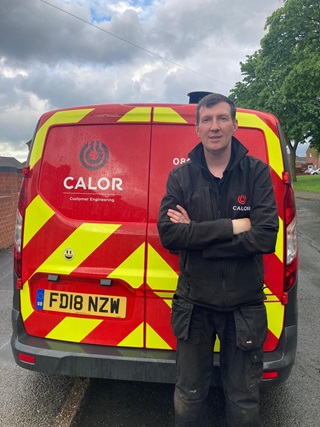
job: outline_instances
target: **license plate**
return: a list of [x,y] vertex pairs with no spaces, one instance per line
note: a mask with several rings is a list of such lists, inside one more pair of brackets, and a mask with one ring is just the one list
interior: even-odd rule
[[87,294],[67,292],[61,292],[50,290],[37,289],[36,304],[36,309],[41,310],[86,315],[95,315],[109,317],[125,318],[126,314],[126,307],[127,301],[126,297]]

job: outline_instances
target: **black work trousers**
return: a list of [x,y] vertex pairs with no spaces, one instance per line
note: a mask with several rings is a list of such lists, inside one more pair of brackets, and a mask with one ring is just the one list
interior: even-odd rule
[[208,427],[208,420],[206,402],[210,386],[213,366],[213,349],[216,337],[220,339],[220,357],[221,377],[226,403],[226,427],[257,427],[261,426],[259,410],[260,385],[263,369],[263,344],[267,334],[267,323],[265,307],[263,303],[257,305],[241,308],[231,312],[222,312],[190,304],[186,301],[175,297],[173,302],[172,321],[173,330],[178,339],[177,348],[177,363],[176,384],[174,396],[175,416],[175,427]]

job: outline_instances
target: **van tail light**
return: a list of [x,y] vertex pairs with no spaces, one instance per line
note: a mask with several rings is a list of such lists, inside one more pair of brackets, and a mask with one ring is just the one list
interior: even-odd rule
[[20,361],[32,364],[35,364],[36,360],[36,358],[35,356],[27,355],[29,354],[19,353],[18,356],[18,358]]
[[16,217],[16,221],[14,241],[14,270],[19,279],[21,278],[22,272],[22,246],[23,226],[25,213],[26,203],[26,179],[28,176],[29,168],[23,168],[23,178],[20,193],[17,210]]
[[263,379],[274,379],[278,378],[279,374],[277,371],[265,371],[267,372],[263,372]]
[[21,256],[22,238],[22,234],[23,218],[19,210],[20,209],[17,209],[16,218],[15,234],[14,241],[14,270],[17,276],[21,278]]
[[286,232],[285,251],[286,256],[285,263],[285,281],[284,290],[287,291],[295,284],[297,279],[298,263],[298,237],[297,222],[295,202],[293,190],[291,186],[290,186],[285,197],[285,228]]

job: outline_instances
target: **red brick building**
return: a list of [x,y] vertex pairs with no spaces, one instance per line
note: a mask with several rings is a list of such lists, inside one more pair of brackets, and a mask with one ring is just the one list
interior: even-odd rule
[[308,148],[306,152],[306,160],[307,164],[312,164],[314,170],[320,167],[320,154],[317,150],[312,148]]

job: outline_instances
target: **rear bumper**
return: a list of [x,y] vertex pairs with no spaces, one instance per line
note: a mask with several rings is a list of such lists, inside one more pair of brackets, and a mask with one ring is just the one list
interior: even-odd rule
[[297,344],[297,326],[295,325],[293,326],[285,327],[282,334],[279,344],[276,350],[272,352],[264,353],[264,373],[268,373],[277,372],[278,374],[277,378],[268,379],[264,379],[262,384],[266,388],[270,386],[275,386],[279,385],[283,383],[287,380],[289,376],[295,361]]
[[[13,331],[11,344],[14,357],[17,364],[22,367],[31,370],[46,373],[83,377],[165,383],[175,383],[175,351],[151,350],[81,344],[51,340],[29,336],[25,331],[19,311],[12,310]],[[284,329],[278,349],[271,353],[265,353],[264,371],[278,372],[278,377],[262,381],[264,386],[281,384],[288,378],[295,359],[297,338],[297,326],[291,326]],[[214,362],[213,385],[220,385],[218,354],[215,354]],[[34,363],[24,362],[18,357],[19,353],[36,357]]]
[[[12,314],[13,332],[11,340],[11,345],[14,358],[17,364],[22,367],[34,371],[71,376],[140,381],[149,382],[172,383],[175,377],[175,352],[162,350],[149,350],[120,347],[112,347],[65,342],[29,336],[25,331],[19,311],[13,310]],[[35,356],[35,363],[22,362],[17,355],[21,354]]]

